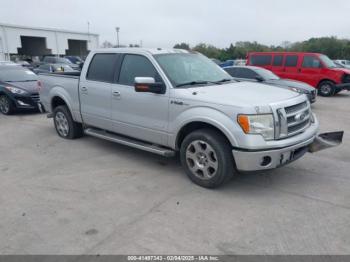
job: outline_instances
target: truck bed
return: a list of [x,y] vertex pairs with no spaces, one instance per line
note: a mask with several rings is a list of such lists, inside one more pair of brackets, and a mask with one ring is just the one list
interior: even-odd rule
[[41,101],[48,112],[52,112],[51,106],[52,102],[50,99],[55,99],[55,96],[52,94],[56,94],[60,97],[64,98],[69,107],[70,107],[73,119],[80,119],[79,106],[79,86],[80,72],[67,72],[65,73],[42,73],[38,75],[39,80],[41,83],[42,87],[40,91],[40,97]]

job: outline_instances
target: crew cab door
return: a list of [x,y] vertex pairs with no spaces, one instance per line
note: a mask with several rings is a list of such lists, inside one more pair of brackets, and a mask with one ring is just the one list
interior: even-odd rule
[[118,78],[112,88],[112,118],[113,122],[112,127],[114,132],[142,140],[163,145],[167,144],[168,111],[169,99],[169,89],[165,94],[143,93],[135,92],[134,83],[135,77],[151,77],[155,78],[157,82],[163,81],[157,71],[150,59],[143,55],[129,54],[125,54],[121,64]]
[[112,118],[111,110],[112,90],[115,72],[116,63],[118,58],[118,54],[98,53],[93,56],[90,62],[88,69],[84,69],[79,85],[80,107],[82,118],[85,124],[107,130],[111,130],[111,116]]

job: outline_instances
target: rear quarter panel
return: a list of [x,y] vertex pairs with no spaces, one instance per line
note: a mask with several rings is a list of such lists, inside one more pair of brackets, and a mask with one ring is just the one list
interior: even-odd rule
[[59,97],[64,100],[68,107],[72,115],[73,119],[77,122],[81,122],[80,109],[78,88],[79,86],[79,78],[71,76],[64,76],[48,74],[39,74],[39,80],[41,81],[42,87],[40,91],[40,97],[43,104],[47,111],[52,112],[52,102],[55,97]]

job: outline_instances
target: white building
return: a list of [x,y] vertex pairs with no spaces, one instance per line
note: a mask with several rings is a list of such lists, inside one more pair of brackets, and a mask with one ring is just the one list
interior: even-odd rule
[[0,60],[9,60],[11,55],[39,56],[51,54],[56,55],[72,55],[85,56],[92,49],[98,48],[99,42],[99,35],[86,32],[76,32],[67,30],[44,28],[37,28],[6,24],[0,24]]

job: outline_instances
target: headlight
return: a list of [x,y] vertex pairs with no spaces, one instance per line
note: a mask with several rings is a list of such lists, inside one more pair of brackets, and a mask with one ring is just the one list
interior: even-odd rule
[[6,89],[12,93],[17,94],[24,95],[22,94],[26,94],[28,93],[24,90],[18,88],[12,87],[5,87]]
[[238,115],[238,119],[237,120],[243,131],[247,134],[259,134],[263,136],[265,140],[273,140],[274,138],[274,124],[273,115],[271,114],[263,114],[259,115]]
[[305,94],[305,92],[303,90],[292,87],[290,88],[288,89],[290,90],[301,94]]

